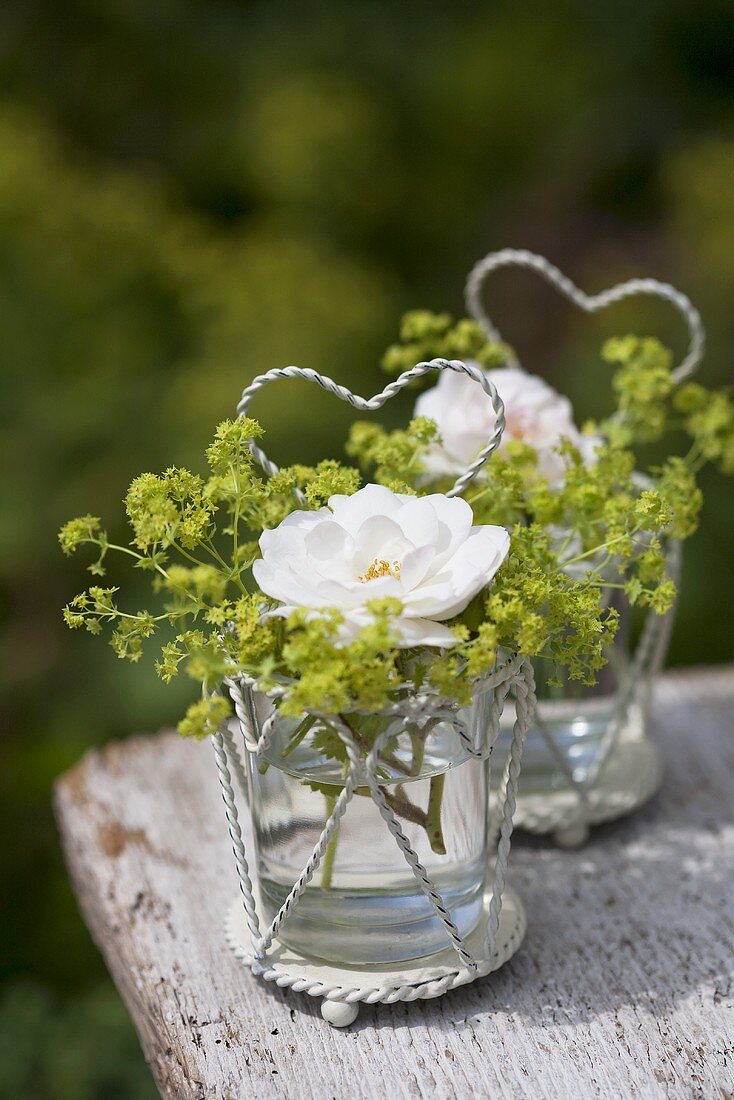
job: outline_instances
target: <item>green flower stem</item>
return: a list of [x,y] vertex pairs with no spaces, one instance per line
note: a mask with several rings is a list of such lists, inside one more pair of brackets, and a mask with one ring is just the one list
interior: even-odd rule
[[[409,800],[402,792],[402,787],[398,786],[392,793],[383,787],[383,795],[386,802],[395,815],[413,823],[425,829],[427,825],[427,816],[425,812]],[[371,790],[367,787],[357,787],[354,795],[371,798]]]
[[426,817],[426,828],[431,849],[439,855],[446,855],[446,850],[441,821],[441,812],[445,779],[445,774],[432,776],[430,781],[428,807]]
[[[212,544],[208,541],[202,541],[200,545],[210,554],[222,569],[227,579],[232,580],[244,595],[248,595],[247,590],[240,580],[239,573],[235,570],[230,568]],[[203,566],[205,563],[184,549],[179,543],[172,541],[171,545],[174,549],[195,566]]]
[[475,494],[471,495],[471,497],[467,496],[468,503],[473,506],[476,502],[495,491],[494,485],[490,482],[488,485]]
[[[331,888],[333,872],[339,836],[339,826],[337,826],[330,839],[325,852],[322,866],[321,883],[321,889],[326,890]],[[336,796],[332,795],[324,795],[326,813],[324,818],[328,821],[333,813],[336,802]]]
[[227,577],[230,580],[237,586],[243,595],[248,595],[247,590],[240,578],[239,572],[236,567],[236,561],[231,569],[228,564],[221,556],[211,542],[208,540],[202,544],[208,551],[220,566]]
[[410,734],[412,749],[412,766],[411,770],[414,776],[419,776],[422,767],[425,753],[425,731],[423,737],[420,733],[414,732]]
[[203,566],[205,563],[191,554],[178,543],[172,540],[170,546],[194,565],[198,567]]
[[424,811],[415,805],[404,795],[396,790],[393,794],[383,791],[386,802],[396,815],[415,824],[423,828],[427,828],[427,817]]
[[148,616],[145,612],[131,613],[124,612],[117,609],[110,611],[94,611],[90,609],[89,613],[86,617],[92,616],[107,620],[110,623],[117,619],[122,619],[132,621],[143,621],[150,618],[150,621],[156,622],[171,621],[176,618],[181,618],[193,613],[191,610],[181,609],[170,610],[164,613],[153,616]]
[[240,495],[241,491],[238,477],[233,465],[230,464],[229,469],[235,489],[235,504],[233,512],[232,525],[233,553],[232,561],[236,568],[238,557],[238,534],[240,501]]
[[610,539],[606,542],[599,545],[560,563],[563,569],[570,565],[591,557],[599,553],[623,539],[627,538],[634,534],[638,533],[639,527],[631,532],[626,532]]
[[[135,551],[130,548],[108,542],[105,545],[105,551],[111,550],[123,553],[133,557],[140,561],[145,560],[145,556]],[[165,578],[168,579],[168,574],[159,564],[155,564],[154,568]],[[101,545],[99,542],[97,545]]]

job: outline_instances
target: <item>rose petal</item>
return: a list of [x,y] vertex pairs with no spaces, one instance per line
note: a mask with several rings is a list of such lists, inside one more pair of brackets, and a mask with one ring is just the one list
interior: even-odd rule
[[429,616],[438,620],[449,618],[463,610],[477,593],[488,585],[507,554],[509,547],[509,536],[504,528],[487,525],[475,528],[439,573],[431,577],[422,585],[404,596],[405,615]]
[[286,516],[276,528],[263,530],[259,539],[259,544],[263,554],[286,541],[295,542],[301,541],[307,532],[327,519],[332,520],[332,515],[328,508],[324,507],[314,511],[297,510]]
[[362,523],[354,537],[355,548],[353,558],[356,577],[366,572],[375,560],[384,560],[391,564],[394,560],[400,562],[405,554],[414,549],[414,545],[406,538],[401,527],[396,520],[383,515],[374,515],[369,517]]
[[[449,628],[429,619],[401,619],[394,621],[395,643],[398,648],[410,648],[421,645],[434,647],[447,648],[456,644],[456,638]],[[363,628],[374,621],[370,612],[364,609],[346,613],[344,622],[339,632],[340,640],[346,643],[353,640]]]
[[400,509],[404,496],[393,493],[384,486],[369,484],[351,496],[335,495],[330,498],[328,504],[333,513],[333,518],[350,533],[354,535],[365,520],[370,516],[379,514],[393,518]]
[[428,545],[419,547],[405,555],[402,560],[400,575],[400,587],[401,593],[417,588],[424,580],[427,574],[433,565],[436,554],[433,546]]
[[309,530],[304,539],[304,553],[320,575],[328,579],[336,579],[340,581],[350,581],[354,579],[353,559],[355,552],[354,539],[338,524],[332,520],[325,520]]

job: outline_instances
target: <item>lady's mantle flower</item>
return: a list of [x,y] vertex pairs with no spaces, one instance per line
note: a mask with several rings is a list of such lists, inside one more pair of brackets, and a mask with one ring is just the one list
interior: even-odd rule
[[420,645],[447,647],[455,644],[456,636],[443,622],[463,611],[474,596],[489,584],[509,550],[509,534],[499,526],[473,526],[473,511],[465,501],[436,494],[419,497],[397,494],[382,486],[368,485],[351,496],[335,495],[318,511],[294,511],[272,531],[265,530],[259,539],[263,558],[253,563],[253,574],[262,591],[283,604],[274,614],[286,616],[297,608],[335,609],[343,614],[343,637],[346,642],[373,619],[369,606],[375,599],[396,598],[403,608],[394,623],[400,647]]
[[[566,463],[557,448],[563,438],[578,448],[587,464],[592,460],[595,441],[581,435],[574,422],[571,403],[540,378],[517,367],[506,367],[484,371],[495,386],[505,406],[506,424],[499,451],[510,441],[519,441],[531,445],[537,452],[539,472],[552,484],[562,480]],[[446,370],[440,376],[437,384],[418,398],[414,415],[430,418],[438,425],[441,442],[433,445],[424,460],[428,474],[458,474],[464,470],[490,438],[496,422],[496,415],[488,395],[469,376]]]

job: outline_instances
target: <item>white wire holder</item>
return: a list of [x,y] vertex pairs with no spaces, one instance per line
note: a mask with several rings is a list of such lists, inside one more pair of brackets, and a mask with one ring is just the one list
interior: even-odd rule
[[[552,832],[559,844],[568,847],[579,846],[588,838],[591,824],[635,807],[657,790],[661,776],[660,756],[649,741],[639,759],[633,787],[627,799],[619,799],[616,790],[605,791],[602,781],[605,767],[619,750],[618,741],[626,710],[643,679],[656,675],[663,666],[675,618],[675,606],[663,616],[648,612],[616,711],[605,733],[594,761],[582,778],[578,778],[567,755],[536,711],[535,722],[538,731],[577,799],[575,813],[560,815],[548,797],[545,811],[534,811],[531,821],[525,820],[522,805],[518,823],[532,827],[533,832]],[[494,272],[513,267],[529,270],[539,276],[585,313],[595,314],[625,299],[639,295],[657,297],[671,304],[683,319],[688,335],[687,353],[671,374],[676,384],[686,380],[696,371],[705,353],[705,331],[699,312],[686,295],[668,283],[650,278],[634,278],[615,285],[595,295],[589,295],[543,256],[524,249],[505,248],[486,255],[473,266],[466,280],[465,301],[468,314],[480,324],[491,340],[502,342],[501,333],[484,305],[487,280]],[[673,539],[666,549],[667,574],[678,584],[681,570],[681,544]],[[520,366],[517,356],[512,352],[507,365]]]
[[[483,745],[466,747],[467,755],[480,759],[489,758],[506,698],[511,691],[515,696],[515,722],[498,801],[496,854],[491,874],[487,874],[484,928],[462,937],[440,895],[402,831],[398,820],[386,802],[375,771],[383,741],[394,736],[392,729],[379,737],[367,759],[363,761],[348,730],[335,724],[349,757],[349,769],[343,789],[303,870],[278,913],[263,932],[240,821],[235,782],[243,799],[248,798],[245,773],[231,729],[225,724],[212,739],[242,898],[228,913],[227,937],[236,954],[263,980],[325,999],[321,1013],[334,1026],[345,1026],[356,1017],[358,1004],[426,999],[483,976],[500,966],[516,949],[524,935],[525,919],[521,904],[506,882],[524,736],[532,718],[535,697],[532,665],[527,658],[517,656],[499,666],[476,685],[478,692],[492,691],[490,721]],[[335,967],[282,948],[277,935],[321,864],[327,845],[352,799],[360,767],[365,769],[370,793],[386,825],[446,931],[448,950],[415,962],[386,967],[376,985],[376,968]],[[230,678],[227,685],[234,702],[245,752],[257,755],[256,738],[247,701],[248,678]],[[509,912],[503,914],[509,895]]]
[[[437,698],[435,708],[454,725],[468,755],[488,759],[508,692],[515,694],[515,721],[501,792],[496,856],[486,899],[486,926],[470,939],[461,935],[448,909],[401,828],[398,819],[385,799],[375,770],[386,733],[380,736],[364,762],[349,730],[331,715],[330,719],[343,743],[349,761],[346,780],[308,861],[280,909],[263,933],[232,775],[246,798],[246,773],[227,723],[213,735],[212,741],[242,900],[230,913],[227,926],[229,942],[254,973],[267,981],[325,998],[321,1013],[334,1026],[345,1026],[355,1019],[360,1002],[426,999],[472,980],[500,966],[516,949],[524,933],[525,919],[521,904],[505,882],[524,739],[536,704],[533,668],[528,659],[517,654],[476,683],[476,691],[493,691],[489,728],[482,746],[468,746],[456,703]],[[334,968],[304,956],[280,960],[278,934],[319,867],[330,840],[350,802],[362,766],[366,772],[370,796],[446,932],[448,951],[419,961],[420,965],[388,969],[376,986],[374,967],[361,979],[359,967],[333,973]],[[438,358],[420,363],[402,374],[372,398],[366,399],[318,372],[294,366],[275,369],[259,376],[244,390],[236,412],[245,417],[253,397],[264,386],[281,379],[299,378],[317,385],[361,411],[375,411],[417,378],[431,371],[449,370],[470,376],[488,394],[497,417],[491,437],[447,494],[458,496],[477,475],[500,442],[505,423],[504,406],[493,384],[480,369],[461,361]],[[266,722],[259,737],[249,694],[252,684],[247,677],[235,675],[226,680],[246,753],[262,755],[273,729]],[[269,477],[279,469],[253,440],[250,445],[253,457]],[[240,929],[244,919],[250,946],[245,945]],[[295,491],[300,504],[305,502],[302,493]]]

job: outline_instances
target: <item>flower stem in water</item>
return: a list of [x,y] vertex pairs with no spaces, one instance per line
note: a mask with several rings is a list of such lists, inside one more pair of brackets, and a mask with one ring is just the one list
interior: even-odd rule
[[395,792],[391,794],[387,790],[383,790],[383,794],[386,802],[396,815],[423,828],[427,828],[427,818],[425,812],[411,802],[404,794],[401,787],[397,787]]
[[445,842],[443,836],[441,820],[441,811],[444,787],[445,775],[439,774],[432,777],[430,781],[428,804],[426,818],[426,829],[431,849],[436,853],[442,855],[446,854]]
[[411,769],[412,775],[417,777],[420,773],[423,763],[425,752],[425,738],[419,733],[413,731],[410,735],[412,750],[412,765]]
[[[337,826],[332,835],[325,851],[322,865],[321,884],[321,888],[325,890],[330,889],[339,836],[339,827]],[[324,795],[326,811],[326,821],[330,818],[334,810],[336,800],[336,796],[332,795]]]

